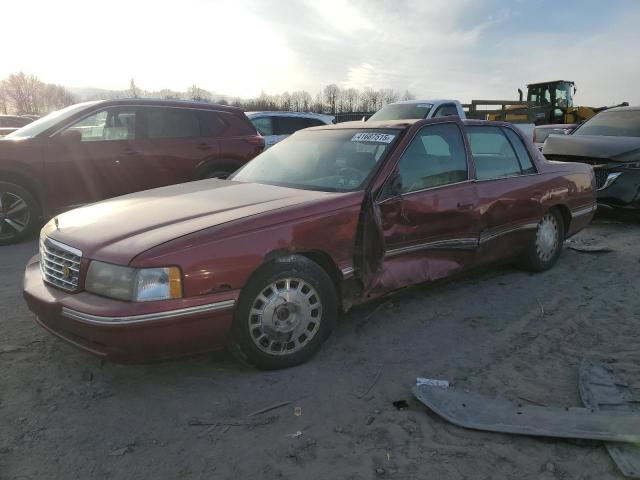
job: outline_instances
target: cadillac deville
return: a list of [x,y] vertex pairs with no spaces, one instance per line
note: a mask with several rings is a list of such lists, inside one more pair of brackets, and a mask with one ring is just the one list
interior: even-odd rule
[[511,259],[536,272],[550,268],[560,256],[563,241],[589,224],[596,208],[594,171],[587,164],[546,161],[530,141],[510,124],[446,118],[345,123],[302,130],[255,158],[227,180],[212,179],[139,192],[76,209],[53,218],[40,232],[40,253],[27,263],[23,293],[40,326],[80,348],[113,361],[128,362],[170,357],[229,346],[240,358],[261,369],[290,367],[310,359],[330,333],[340,312],[408,285],[438,279],[475,266]]

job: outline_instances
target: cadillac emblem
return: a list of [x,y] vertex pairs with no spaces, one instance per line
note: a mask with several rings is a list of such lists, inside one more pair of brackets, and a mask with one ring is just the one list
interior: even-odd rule
[[68,266],[64,266],[63,269],[63,277],[66,281],[67,280],[71,277],[71,271],[69,267]]

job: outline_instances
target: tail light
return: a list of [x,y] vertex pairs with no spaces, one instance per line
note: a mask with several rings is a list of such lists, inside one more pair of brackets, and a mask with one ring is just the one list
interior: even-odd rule
[[258,135],[259,136],[255,136],[247,137],[246,140],[249,144],[255,147],[255,154],[261,153],[264,149],[265,145],[265,141],[263,137]]

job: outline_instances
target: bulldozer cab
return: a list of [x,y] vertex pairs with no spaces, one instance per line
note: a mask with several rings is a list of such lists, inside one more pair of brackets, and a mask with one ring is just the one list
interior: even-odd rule
[[564,114],[573,107],[573,93],[575,93],[574,81],[557,80],[559,81],[544,82],[526,85],[528,89],[527,96],[527,101],[535,105],[536,115],[536,123],[564,123]]

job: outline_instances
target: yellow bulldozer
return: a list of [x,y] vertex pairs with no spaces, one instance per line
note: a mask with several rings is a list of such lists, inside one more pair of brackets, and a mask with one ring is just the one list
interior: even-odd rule
[[[555,81],[527,84],[527,98],[523,101],[523,92],[518,88],[519,100],[472,100],[470,104],[463,105],[468,118],[505,121],[515,123],[531,123],[536,125],[553,124],[577,124],[589,119],[600,111],[611,107],[603,107],[597,108],[585,106],[573,106],[573,96],[577,90],[574,81],[556,80]],[[616,106],[625,106],[629,104],[625,102]]]

